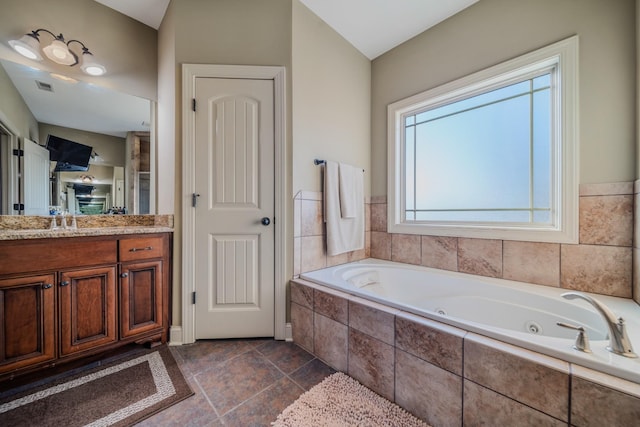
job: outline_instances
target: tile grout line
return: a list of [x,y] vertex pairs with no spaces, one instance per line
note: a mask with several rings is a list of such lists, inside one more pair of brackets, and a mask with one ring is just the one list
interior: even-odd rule
[[[266,387],[258,392],[252,395],[229,410],[219,417],[221,422],[223,417],[229,414],[245,404],[251,400],[264,393],[268,390],[274,388],[277,382],[283,378],[287,378],[291,381],[304,392],[307,391],[292,379],[274,363],[263,353],[258,349],[259,346],[253,348],[260,356],[264,360],[272,365],[276,370],[282,374],[282,376],[276,379],[270,384]],[[298,370],[296,369],[294,372]]]
[[[291,377],[291,374],[298,371],[312,362],[317,359],[315,356],[310,360],[300,366],[294,370],[289,374],[286,373],[281,369],[263,353],[261,352],[260,352],[265,358],[270,363],[288,379],[297,386],[303,390],[303,392],[304,392],[308,391]],[[313,355],[300,347],[298,348],[300,348],[313,356]]]
[[193,376],[193,379],[196,384],[200,390],[205,399],[206,400],[216,416],[219,421],[221,418],[221,416],[209,398],[209,397],[195,376]]
[[[235,407],[221,415],[198,380],[197,376],[206,372],[210,372],[217,368],[221,365],[237,358],[251,351],[256,350],[257,352],[257,346],[252,346],[224,360],[217,363],[213,366],[193,374],[192,377],[195,382],[201,391],[206,400],[212,409],[213,409],[214,413],[219,421],[222,422],[222,418],[227,414],[232,411]],[[258,353],[262,355],[259,351]]]

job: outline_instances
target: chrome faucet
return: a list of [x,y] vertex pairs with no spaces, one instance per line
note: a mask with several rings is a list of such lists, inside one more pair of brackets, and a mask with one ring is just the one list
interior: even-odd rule
[[638,358],[637,354],[633,350],[632,345],[626,331],[626,325],[622,317],[617,318],[609,308],[597,300],[582,293],[576,292],[568,292],[561,295],[562,297],[570,300],[577,299],[582,299],[594,306],[599,313],[604,319],[609,330],[609,345],[607,348],[610,352],[631,358]]

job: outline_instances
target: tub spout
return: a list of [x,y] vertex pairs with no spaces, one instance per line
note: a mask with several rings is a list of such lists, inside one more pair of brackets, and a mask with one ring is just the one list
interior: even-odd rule
[[610,342],[607,350],[620,355],[631,358],[638,358],[637,354],[634,352],[630,341],[626,331],[626,325],[622,317],[617,318],[607,306],[595,299],[587,295],[577,292],[568,292],[561,295],[568,300],[578,299],[582,299],[590,303],[596,309],[606,322],[609,332],[609,338]]

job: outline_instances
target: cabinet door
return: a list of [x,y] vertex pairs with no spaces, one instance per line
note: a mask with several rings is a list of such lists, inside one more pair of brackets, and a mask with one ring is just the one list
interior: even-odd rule
[[125,263],[121,264],[120,293],[120,319],[121,337],[123,338],[156,330],[162,330],[163,324],[162,312],[163,302],[163,270],[163,264],[161,260]]
[[52,285],[55,279],[52,274],[0,280],[0,374],[19,368],[54,359],[55,355],[55,289]]
[[116,317],[116,293],[115,266],[69,271],[65,271],[60,274],[60,280],[58,291],[60,306],[60,346],[62,355],[67,355],[118,341],[117,340]]

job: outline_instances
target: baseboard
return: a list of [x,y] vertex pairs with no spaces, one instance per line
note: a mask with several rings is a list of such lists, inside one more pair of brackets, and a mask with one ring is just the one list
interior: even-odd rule
[[183,338],[182,327],[180,326],[172,326],[170,327],[169,336],[170,334],[169,341],[169,345],[171,346],[175,346],[182,345],[183,343]]
[[[183,332],[181,326],[171,326],[170,331],[169,343],[167,344],[170,346],[176,346],[183,345]],[[292,328],[291,323],[285,323],[285,341],[289,342],[293,342],[292,332]]]
[[292,333],[292,327],[291,323],[286,323],[285,326],[285,341],[290,342],[294,341],[293,340]]

